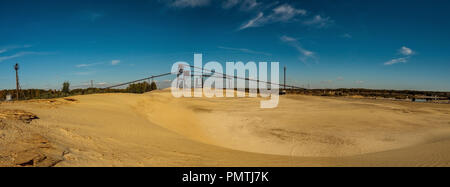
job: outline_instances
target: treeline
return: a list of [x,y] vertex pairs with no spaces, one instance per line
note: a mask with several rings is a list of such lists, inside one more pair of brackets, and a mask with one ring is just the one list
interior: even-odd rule
[[441,97],[450,99],[450,92],[445,92],[425,91],[403,90],[380,90],[356,88],[350,89],[340,88],[342,89],[297,89],[285,90],[289,93],[294,94],[299,94],[319,96],[352,96],[375,97],[392,98],[399,99],[403,99],[414,98],[420,96]]
[[157,88],[157,86],[155,82],[153,82],[150,84],[147,83],[147,82],[144,82],[140,83],[131,84],[126,88],[127,92],[132,93],[143,93],[158,89]]
[[[94,88],[76,89],[70,90],[70,83],[64,82],[61,90],[51,89],[47,90],[41,89],[31,89],[19,90],[19,96],[20,100],[39,99],[48,99],[55,98],[72,96],[77,95],[82,95],[102,93],[135,93],[139,94],[158,89],[155,81],[150,84],[146,82],[131,84],[125,89],[108,89]],[[0,101],[4,101],[7,95],[11,96],[12,100],[16,100],[16,90],[10,90],[0,90]]]

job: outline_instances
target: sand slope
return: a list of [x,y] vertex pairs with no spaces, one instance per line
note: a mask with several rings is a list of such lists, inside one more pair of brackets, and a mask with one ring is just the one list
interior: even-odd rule
[[104,94],[71,97],[77,101],[58,99],[52,102],[44,101],[34,101],[15,103],[1,103],[0,108],[21,109],[35,114],[41,119],[32,121],[30,125],[35,126],[41,134],[67,151],[64,155],[64,160],[55,166],[450,166],[450,105],[369,100],[288,95],[281,97],[279,107],[275,109],[259,109],[259,98],[173,98],[169,91],[156,91],[142,95],[126,94]]

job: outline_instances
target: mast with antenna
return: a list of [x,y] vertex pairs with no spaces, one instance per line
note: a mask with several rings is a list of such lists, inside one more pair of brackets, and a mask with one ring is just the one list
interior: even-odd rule
[[19,68],[19,64],[17,62],[14,67],[14,68],[16,72],[16,100],[19,100],[19,87],[20,89],[19,81],[18,72]]
[[286,66],[284,66],[284,90],[286,90]]

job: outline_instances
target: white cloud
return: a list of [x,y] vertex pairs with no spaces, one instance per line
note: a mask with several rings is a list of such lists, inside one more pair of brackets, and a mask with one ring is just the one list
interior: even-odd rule
[[83,68],[95,66],[105,64],[116,65],[120,63],[122,61],[118,60],[112,60],[112,61],[108,63],[109,62],[100,62],[96,63],[84,64],[78,64],[74,66],[78,68]]
[[358,80],[354,82],[356,83],[354,84],[364,84],[364,81]]
[[269,53],[261,52],[248,49],[244,48],[236,48],[226,47],[220,46],[217,48],[223,49],[235,51],[239,51],[245,53],[255,54],[259,54],[268,56],[272,55]]
[[208,6],[210,4],[210,0],[175,0],[170,3],[171,6],[179,8],[193,8],[197,7]]
[[286,4],[278,6],[274,9],[273,10],[274,13],[270,16],[273,16],[273,19],[281,21],[287,21],[293,18],[298,15],[306,15],[306,10],[302,9],[296,9],[293,7],[287,4]]
[[392,65],[400,63],[407,63],[410,57],[416,53],[411,49],[407,47],[403,46],[398,51],[400,54],[404,56],[405,57],[395,58],[393,59],[384,63],[384,65]]
[[335,22],[329,18],[331,17],[323,17],[320,15],[316,15],[311,19],[303,22],[303,24],[310,26],[313,26],[319,28],[324,28],[329,26],[333,24]]
[[301,15],[303,16],[306,15],[306,10],[301,9],[297,9],[287,4],[283,4],[274,8],[271,13],[266,16],[265,17],[263,12],[259,12],[259,14],[254,18],[248,21],[239,28],[239,30],[241,30],[253,27],[259,27],[264,25],[273,23],[278,22],[287,22],[293,20],[296,16]]
[[281,37],[280,36],[281,41],[288,43],[290,45],[296,49],[301,55],[299,58],[303,63],[305,63],[310,59],[311,59],[315,62],[317,62],[317,59],[315,53],[302,47],[302,46],[298,40],[292,37],[290,37],[285,35]]
[[222,8],[227,9],[229,9],[237,6],[240,5],[240,10],[247,11],[252,10],[261,5],[261,3],[259,3],[255,0],[227,0],[222,3]]
[[384,63],[384,65],[391,65],[399,63],[406,63],[408,60],[408,58],[402,57],[404,58],[399,58],[393,59]]
[[259,6],[261,4],[259,3],[255,0],[244,0],[241,5],[241,10],[247,10],[245,11],[251,10]]
[[78,68],[87,67],[91,66],[88,64],[79,64],[75,66]]
[[265,15],[261,12],[257,15],[258,16],[250,20],[245,24],[244,24],[238,29],[241,30],[242,30],[253,27],[258,27],[264,24],[267,21],[263,21],[266,20],[262,17]]
[[298,51],[302,52],[303,55],[310,57],[314,56],[314,52],[306,50],[302,48]]
[[18,53],[8,56],[4,56],[0,57],[0,62],[7,60],[8,60],[12,59],[17,58],[28,55],[42,55],[47,54],[49,53],[35,52],[18,52]]
[[112,60],[111,63],[111,65],[116,65],[120,63],[122,61],[118,60]]
[[79,64],[74,67],[80,68],[89,67],[101,64],[103,63],[92,63],[90,64]]
[[409,56],[414,54],[414,51],[411,49],[407,47],[404,46],[399,49],[399,53],[406,56]]
[[297,39],[296,39],[285,35],[280,38],[280,39],[285,42],[297,42]]

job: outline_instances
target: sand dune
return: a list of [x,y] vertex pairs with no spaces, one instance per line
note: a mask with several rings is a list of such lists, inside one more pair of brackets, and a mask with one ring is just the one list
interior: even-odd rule
[[279,107],[274,109],[259,109],[259,98],[173,98],[168,90],[163,90],[140,95],[128,94],[107,94],[76,96],[71,100],[57,99],[50,102],[46,100],[14,103],[0,103],[1,109],[21,109],[35,114],[40,118],[29,123],[34,130],[65,151],[62,160],[55,166],[450,166],[450,105],[445,105],[342,98],[332,98],[290,95],[280,97]]

